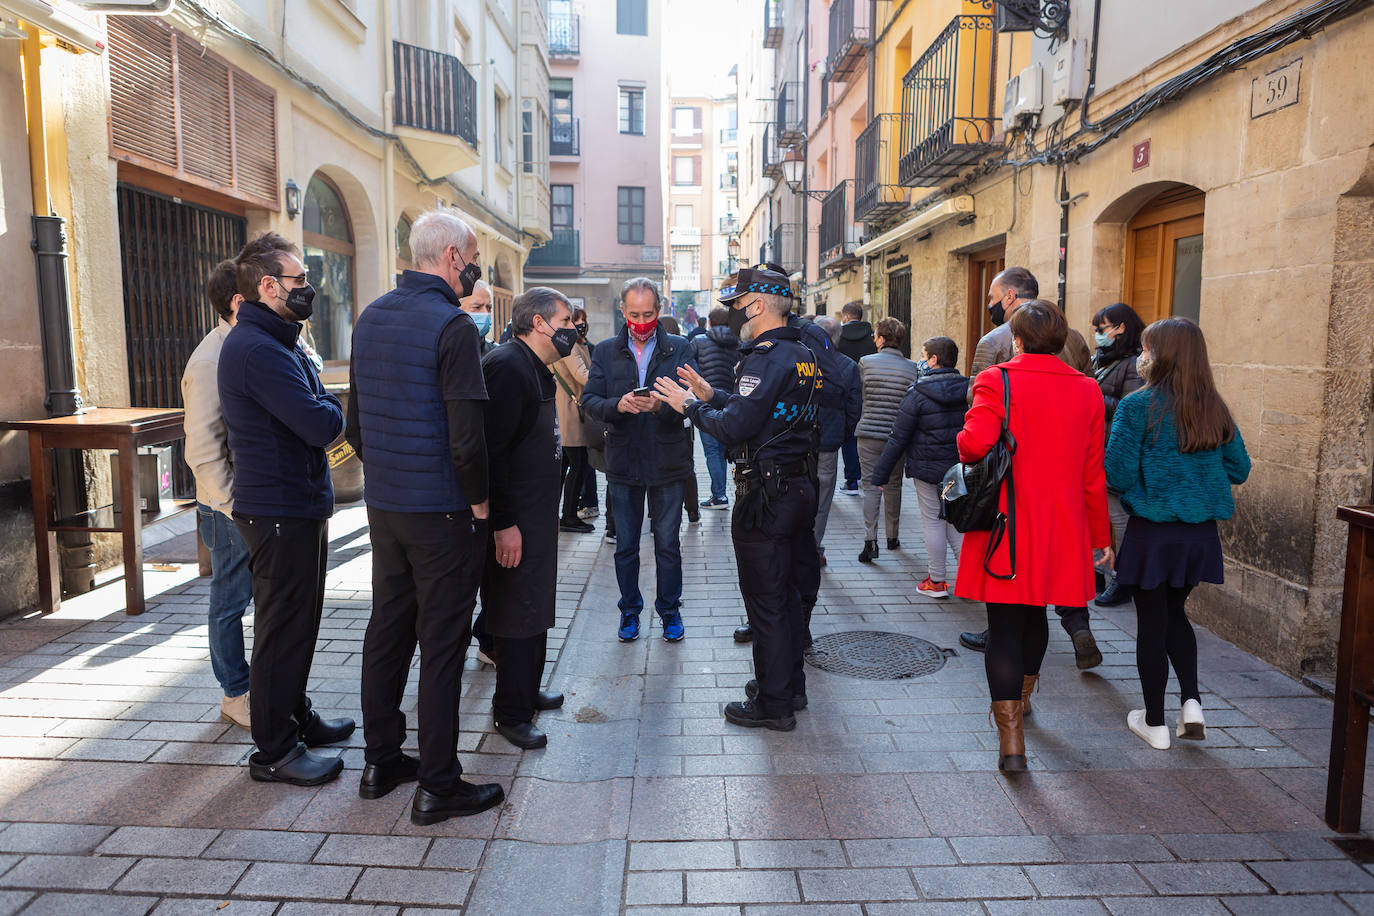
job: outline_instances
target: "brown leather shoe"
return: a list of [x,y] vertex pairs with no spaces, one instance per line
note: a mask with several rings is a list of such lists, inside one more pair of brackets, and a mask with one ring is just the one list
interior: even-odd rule
[[1005,773],[1018,773],[1025,772],[1027,768],[1022,724],[1021,701],[1017,700],[991,702],[991,714],[997,727],[999,738],[999,769]]
[[1023,681],[1021,703],[1021,711],[1022,717],[1028,716],[1032,713],[1032,709],[1030,699],[1031,694],[1036,690],[1038,685],[1039,675],[1023,675]]

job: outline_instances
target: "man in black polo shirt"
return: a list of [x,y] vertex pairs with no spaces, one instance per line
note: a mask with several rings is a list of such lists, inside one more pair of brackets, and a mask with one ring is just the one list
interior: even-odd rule
[[347,739],[356,728],[352,718],[324,720],[313,710],[306,689],[322,612],[327,555],[327,521],[333,511],[333,492],[324,448],[343,432],[343,413],[338,400],[325,391],[309,360],[296,346],[301,321],[310,317],[314,295],[296,246],[274,232],[250,241],[237,258],[239,292],[244,296],[235,327],[226,336],[217,370],[220,401],[233,467],[233,518],[248,548],[255,608],[254,643],[250,666],[250,729],[257,746],[249,767],[252,779],[310,786],[336,779],[343,767],[342,759],[312,754],[306,749]]

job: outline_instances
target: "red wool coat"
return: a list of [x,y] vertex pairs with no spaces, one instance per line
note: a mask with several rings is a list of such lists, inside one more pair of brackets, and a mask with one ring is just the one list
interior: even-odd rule
[[[967,532],[962,543],[955,593],[959,597],[987,602],[1081,607],[1094,597],[1092,549],[1111,545],[1104,467],[1104,404],[1099,385],[1050,354],[1022,354],[1001,365],[1008,370],[1011,388],[1010,430],[1018,445],[1012,463],[1016,500],[1017,560],[1014,579],[1006,581],[987,576],[983,565],[990,532]],[[1003,386],[998,366],[980,372],[975,381],[973,402],[957,440],[961,461],[971,462],[985,456],[999,437],[1003,411]],[[1000,575],[1011,569],[1008,535],[993,556],[988,566]],[[1007,511],[1005,486],[1001,495],[1002,512]]]

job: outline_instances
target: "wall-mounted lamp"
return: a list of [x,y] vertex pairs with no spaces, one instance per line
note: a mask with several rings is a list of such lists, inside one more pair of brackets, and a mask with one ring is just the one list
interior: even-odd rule
[[287,179],[284,190],[286,211],[289,219],[293,220],[299,215],[301,208],[301,194],[299,186],[295,183],[293,179]]
[[791,191],[797,192],[801,185],[805,168],[805,161],[800,151],[794,147],[789,149],[782,160],[781,165],[784,180]]

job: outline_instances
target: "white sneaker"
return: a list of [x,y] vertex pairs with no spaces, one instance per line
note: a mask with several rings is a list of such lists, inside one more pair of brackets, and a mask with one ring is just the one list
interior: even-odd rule
[[221,704],[221,718],[245,729],[250,729],[251,725],[249,694],[246,692],[238,697],[223,697]]
[[1176,732],[1177,737],[1182,739],[1205,740],[1205,723],[1199,700],[1190,699],[1183,702]]
[[476,655],[477,660],[484,665],[495,667],[494,660],[487,655],[481,648],[478,648]]
[[1169,750],[1171,743],[1167,726],[1151,726],[1146,723],[1146,712],[1143,708],[1129,711],[1127,718],[1127,724],[1130,730],[1152,747],[1158,750]]

